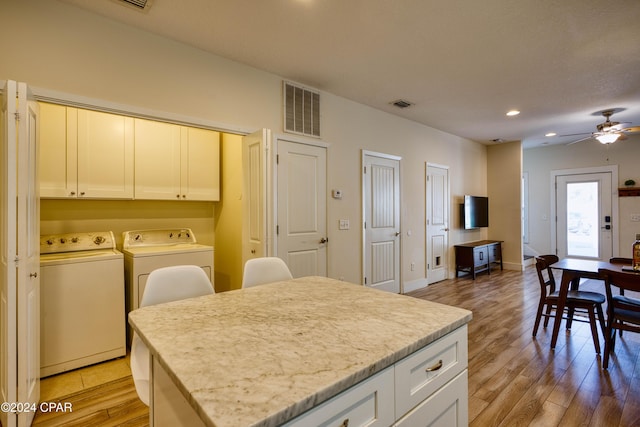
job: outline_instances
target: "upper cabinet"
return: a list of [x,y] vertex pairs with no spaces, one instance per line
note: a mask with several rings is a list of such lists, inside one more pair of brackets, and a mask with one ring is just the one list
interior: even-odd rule
[[44,103],[40,103],[40,164],[39,168],[40,196],[54,198],[77,198],[77,109],[63,106]]
[[40,195],[44,198],[82,198],[216,201],[220,200],[219,148],[221,138],[218,132],[166,123],[46,103],[41,103],[40,164]]
[[46,198],[106,198],[133,199],[133,185],[134,135],[133,118],[77,108],[41,103],[40,162],[40,196]]
[[135,199],[218,201],[220,197],[219,156],[219,132],[135,118]]

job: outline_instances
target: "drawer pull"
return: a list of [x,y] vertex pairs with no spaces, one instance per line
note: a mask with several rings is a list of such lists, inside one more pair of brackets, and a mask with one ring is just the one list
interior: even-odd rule
[[349,425],[349,420],[348,418],[346,419],[341,423],[340,427],[348,427]]
[[443,360],[439,360],[438,363],[430,367],[426,368],[425,372],[433,372],[438,370],[442,368],[443,364]]

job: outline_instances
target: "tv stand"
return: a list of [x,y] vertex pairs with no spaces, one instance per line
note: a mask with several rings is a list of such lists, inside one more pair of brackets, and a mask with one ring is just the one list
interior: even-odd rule
[[490,274],[492,265],[499,265],[501,271],[503,268],[501,246],[502,241],[492,240],[483,240],[481,241],[471,242],[454,246],[455,250],[456,276],[455,274],[456,279],[460,271],[471,273],[473,279],[475,280],[477,273],[486,271]]

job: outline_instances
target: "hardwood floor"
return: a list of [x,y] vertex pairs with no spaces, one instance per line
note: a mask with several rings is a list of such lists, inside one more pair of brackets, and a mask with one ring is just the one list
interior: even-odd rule
[[[411,296],[465,308],[473,311],[473,319],[469,325],[469,401],[470,427],[499,426],[640,426],[640,334],[625,333],[618,342],[608,371],[601,370],[601,356],[595,354],[588,324],[574,323],[573,329],[565,334],[563,328],[554,352],[549,347],[551,328],[540,328],[536,339],[531,336],[539,294],[535,268],[529,267],[524,273],[511,271],[493,271],[491,275],[479,275],[475,281],[465,278],[444,281],[415,292]],[[138,400],[130,376],[56,400],[73,403],[74,413],[38,414],[33,424],[39,426],[86,425],[148,425],[148,409]]]
[[474,318],[469,325],[469,403],[470,425],[479,427],[490,426],[640,426],[640,335],[626,333],[617,343],[608,371],[602,370],[600,354],[596,356],[588,324],[575,322],[568,333],[562,328],[555,351],[550,349],[551,323],[547,329],[540,328],[536,338],[531,337],[539,295],[539,287],[534,268],[528,267],[524,273],[509,271],[498,272],[494,270],[491,276],[478,276],[475,281],[460,278],[435,284],[411,294],[412,296],[472,310]]

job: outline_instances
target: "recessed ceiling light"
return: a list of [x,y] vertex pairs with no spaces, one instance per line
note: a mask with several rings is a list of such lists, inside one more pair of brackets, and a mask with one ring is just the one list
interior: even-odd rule
[[516,116],[520,114],[520,111],[518,110],[512,110],[508,112],[505,114],[508,116]]
[[545,133],[545,137],[552,137],[557,135],[558,134],[554,132],[550,132],[546,134]]

